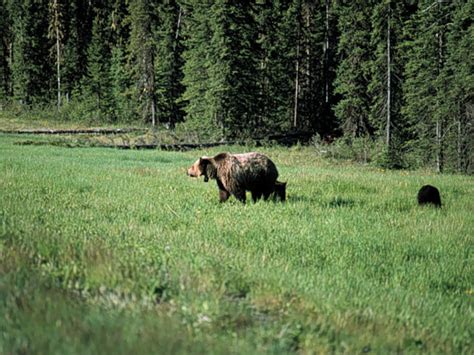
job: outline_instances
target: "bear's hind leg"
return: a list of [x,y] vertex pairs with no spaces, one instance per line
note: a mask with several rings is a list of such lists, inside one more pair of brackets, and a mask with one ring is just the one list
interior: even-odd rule
[[267,201],[272,193],[274,192],[274,189],[265,189],[267,190],[263,191],[263,196],[265,201]]
[[257,190],[252,190],[251,193],[253,202],[257,202],[262,196],[262,192]]

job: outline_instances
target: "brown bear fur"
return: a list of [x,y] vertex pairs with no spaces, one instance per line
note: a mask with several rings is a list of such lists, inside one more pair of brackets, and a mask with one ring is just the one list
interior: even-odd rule
[[251,153],[237,154],[221,153],[213,157],[200,157],[188,170],[188,175],[192,177],[204,176],[204,181],[211,179],[216,179],[219,190],[220,202],[224,202],[232,195],[242,202],[246,202],[246,191],[251,191],[252,198],[255,202],[263,196],[266,201],[273,192],[275,199],[278,198],[284,202],[286,194],[286,183],[277,182],[278,172],[274,163],[266,156],[260,153],[253,152]]

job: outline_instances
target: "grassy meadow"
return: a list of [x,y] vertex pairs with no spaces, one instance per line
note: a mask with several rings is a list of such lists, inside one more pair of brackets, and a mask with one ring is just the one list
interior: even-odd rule
[[[200,151],[178,152],[77,148],[42,145],[16,145],[17,141],[41,139],[33,136],[0,135],[0,352],[57,354],[78,353],[289,353],[474,353],[472,300],[474,292],[474,177],[455,175],[437,175],[429,171],[390,171],[322,158],[309,147],[278,148],[223,147]],[[200,155],[211,155],[221,151],[240,152],[256,149],[269,155],[279,168],[281,181],[288,181],[286,203],[263,202],[242,204],[233,198],[219,205],[217,184],[187,177],[185,171]],[[444,205],[442,209],[416,206],[416,192],[425,183],[439,187]]]

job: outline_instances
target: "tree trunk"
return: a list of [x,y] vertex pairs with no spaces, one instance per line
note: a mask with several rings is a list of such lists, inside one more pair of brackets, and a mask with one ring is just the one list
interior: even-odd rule
[[152,126],[156,126],[156,113],[155,102],[154,98],[152,98],[151,103],[151,114],[152,122]]
[[179,36],[180,27],[182,14],[182,9],[180,5],[179,8],[177,23],[175,35],[174,51],[176,50],[176,46]]
[[[300,56],[300,18],[298,13],[297,20],[297,29],[296,48],[296,52],[295,75],[295,85],[294,104],[294,108],[293,127],[296,128],[298,123],[298,109],[299,101],[298,103],[299,97],[299,90],[300,82],[299,84]],[[297,11],[301,11],[301,7],[300,9]]]
[[[437,150],[436,165],[436,169],[438,173],[443,173],[443,156],[444,150],[442,136],[443,136],[442,132],[443,128],[441,117],[437,116],[436,121],[436,140]],[[438,2],[439,15],[438,24],[437,36],[438,40],[438,75],[440,75],[444,64],[443,59],[443,35],[441,27],[441,2]]]
[[293,127],[296,128],[297,127],[298,117],[298,106],[299,86],[299,53],[300,47],[298,43],[297,45],[297,52],[296,65],[295,72],[296,70],[295,79],[295,87],[294,104],[294,108]]
[[390,7],[389,3],[389,10],[387,24],[387,106],[386,129],[386,143],[387,149],[390,149],[391,131],[390,132],[391,126],[391,31],[390,24],[391,18]]
[[59,112],[61,105],[61,86],[60,65],[60,41],[59,26],[56,26],[56,45],[57,65],[57,109]]
[[[459,116],[457,124],[457,148],[458,172],[462,172],[462,132],[461,119]],[[461,110],[459,110],[459,113],[461,113]]]
[[442,137],[442,133],[441,135],[442,128],[442,124],[439,118],[436,122],[436,139],[437,147],[436,166],[436,170],[438,173],[442,173],[443,169],[443,156]]
[[325,101],[326,104],[329,103],[329,47],[329,4],[330,0],[326,0],[325,3],[325,42],[323,52],[324,50],[324,77],[325,83],[324,87]]

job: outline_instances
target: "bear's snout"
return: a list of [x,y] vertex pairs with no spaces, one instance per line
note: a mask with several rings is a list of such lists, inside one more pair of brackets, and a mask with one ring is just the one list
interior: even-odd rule
[[187,171],[187,175],[191,177],[198,177],[202,174],[200,174],[200,169],[198,168],[196,163],[195,162]]

